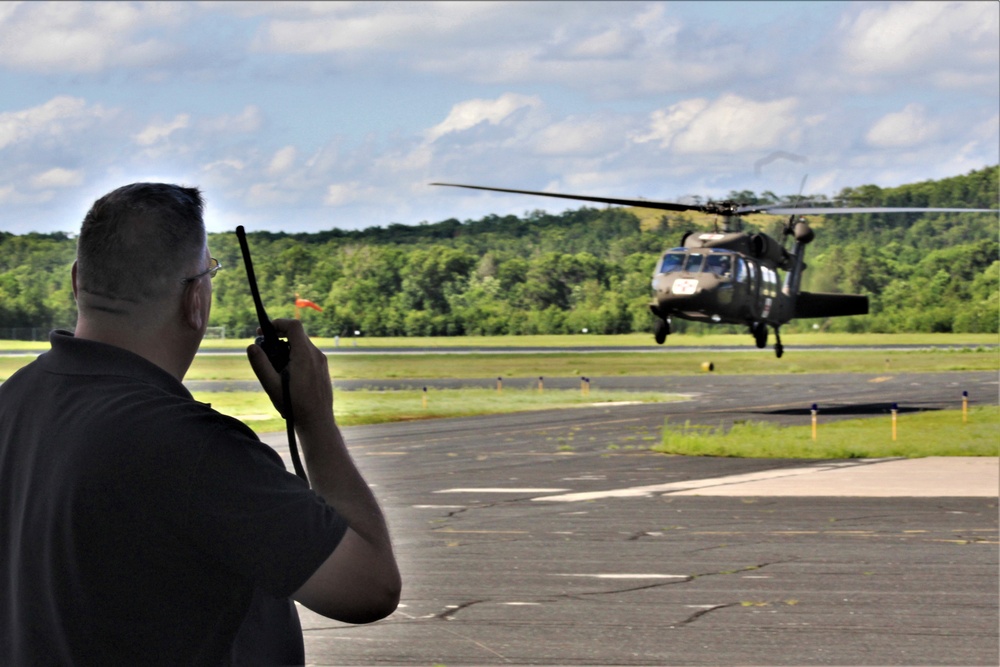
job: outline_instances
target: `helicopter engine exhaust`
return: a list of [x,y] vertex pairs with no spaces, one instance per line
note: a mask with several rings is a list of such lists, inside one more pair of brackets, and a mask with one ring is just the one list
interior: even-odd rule
[[780,267],[785,269],[789,268],[789,254],[780,244],[770,237],[764,234],[754,234],[750,239],[750,246],[752,254],[756,257],[763,260],[771,262]]

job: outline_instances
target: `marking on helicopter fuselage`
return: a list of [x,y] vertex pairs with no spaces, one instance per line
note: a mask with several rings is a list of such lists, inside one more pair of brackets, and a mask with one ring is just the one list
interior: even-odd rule
[[676,279],[670,291],[674,294],[683,295],[692,295],[696,292],[698,284],[698,279]]

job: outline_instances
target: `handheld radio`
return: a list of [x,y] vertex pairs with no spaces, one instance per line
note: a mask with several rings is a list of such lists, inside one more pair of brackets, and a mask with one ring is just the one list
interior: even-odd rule
[[279,338],[276,331],[266,313],[261,300],[254,272],[245,232],[243,226],[237,226],[236,232],[240,245],[250,288],[262,335],[255,338],[255,343],[263,349],[275,370],[280,373],[286,368],[289,360],[289,346],[287,341]]
[[244,227],[237,225],[236,232],[240,245],[248,280],[262,335],[256,337],[255,344],[262,348],[274,369],[281,375],[282,385],[282,400],[290,453],[296,474],[308,483],[307,477],[298,452],[294,429],[294,419],[292,407],[288,366],[290,355],[290,347],[287,341],[279,337],[262,304],[254,272]]

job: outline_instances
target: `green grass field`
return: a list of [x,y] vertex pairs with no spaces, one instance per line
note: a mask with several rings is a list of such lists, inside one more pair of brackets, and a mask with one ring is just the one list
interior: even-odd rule
[[[667,376],[705,373],[703,363],[712,362],[715,374],[864,373],[889,376],[905,372],[1000,371],[1000,353],[995,335],[881,335],[805,334],[785,337],[786,345],[834,345],[849,349],[830,351],[788,350],[780,361],[771,350],[755,350],[742,335],[672,336],[669,345],[654,351],[507,353],[433,353],[433,347],[548,347],[649,345],[648,336],[550,336],[401,339],[365,339],[358,347],[429,347],[427,354],[330,354],[330,366],[334,379],[380,379],[592,377],[599,386],[586,397],[578,391],[505,389],[502,394],[487,389],[435,390],[428,392],[426,408],[420,391],[337,391],[334,408],[339,422],[344,425],[506,413],[626,401],[658,402],[678,399],[667,394],[600,391],[601,376]],[[823,424],[814,442],[808,425],[784,429],[768,424],[741,424],[727,433],[668,423],[661,452],[696,455],[795,458],[830,458],[949,455],[996,456],[1000,433],[996,407],[974,408],[966,426],[947,412],[900,415],[898,442],[887,441],[887,419],[874,418]],[[279,431],[285,427],[263,392],[197,392],[195,398],[246,422],[258,432]],[[198,354],[186,380],[256,380],[243,354]],[[6,352],[48,349],[48,343],[0,342],[0,381],[31,361],[35,355],[2,355]],[[875,351],[849,348],[867,345],[932,345],[980,346],[953,350]],[[204,347],[240,350],[250,341],[206,341]],[[747,351],[685,351],[685,347],[733,346],[746,345]],[[333,347],[333,342],[320,339],[318,345]]]
[[[498,393],[495,389],[468,388],[459,390],[429,390],[426,394],[426,408],[424,392],[419,390],[379,391],[337,391],[335,398],[335,413],[338,423],[344,426],[364,424],[510,413],[550,409],[566,409],[578,407],[608,405],[626,402],[665,402],[685,400],[678,396],[665,393],[592,390],[587,396],[577,390],[504,389]],[[217,410],[245,422],[259,433],[284,430],[284,423],[263,392],[236,391],[232,392],[194,392],[194,399],[211,404]]]
[[[689,375],[703,373],[702,365],[710,361],[716,374],[755,374],[852,373],[895,374],[899,373],[1000,370],[1000,353],[997,349],[967,348],[952,350],[876,351],[869,350],[817,351],[787,351],[783,359],[777,359],[771,351],[752,348],[745,352],[689,352],[677,347],[647,352],[552,352],[521,354],[464,353],[386,354],[330,354],[330,366],[334,379],[403,379],[519,377],[591,377]],[[199,354],[185,378],[189,380],[254,380],[254,376],[244,356],[240,354]],[[6,379],[15,371],[32,360],[33,355],[0,355],[0,380]]]
[[727,432],[719,428],[666,422],[662,443],[652,448],[656,451],[678,455],[754,458],[815,458],[830,459],[947,456],[1000,456],[1000,406],[982,406],[969,409],[967,422],[963,422],[962,410],[931,411],[905,414],[897,417],[896,440],[892,440],[892,423],[890,415],[825,423],[818,419],[815,441],[812,436],[811,417],[804,417],[802,426],[784,427],[762,422],[736,424]]
[[[368,348],[412,347],[419,348],[462,347],[621,347],[653,345],[652,334],[636,333],[619,335],[580,334],[576,335],[416,337],[360,337],[355,340],[344,336],[339,343],[342,349]],[[993,334],[862,334],[810,332],[782,334],[782,339],[786,347],[800,345],[847,346],[890,345],[1000,345],[1000,336]],[[691,347],[738,346],[754,349],[752,339],[748,334],[678,334],[670,336],[664,349]],[[0,353],[23,351],[44,351],[50,346],[47,341],[0,341]],[[206,339],[201,347],[208,349],[242,349],[251,343],[251,339]],[[334,338],[313,338],[316,345],[325,348],[335,348]]]

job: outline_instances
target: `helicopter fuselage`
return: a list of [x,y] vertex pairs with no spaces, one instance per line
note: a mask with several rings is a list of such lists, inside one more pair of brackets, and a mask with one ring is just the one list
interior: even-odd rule
[[649,306],[653,314],[665,320],[672,316],[694,321],[752,325],[758,322],[781,325],[791,319],[791,301],[782,290],[778,269],[791,267],[792,258],[785,250],[766,235],[730,232],[689,234],[682,240],[683,246],[666,250],[659,259],[652,278],[653,299]]

